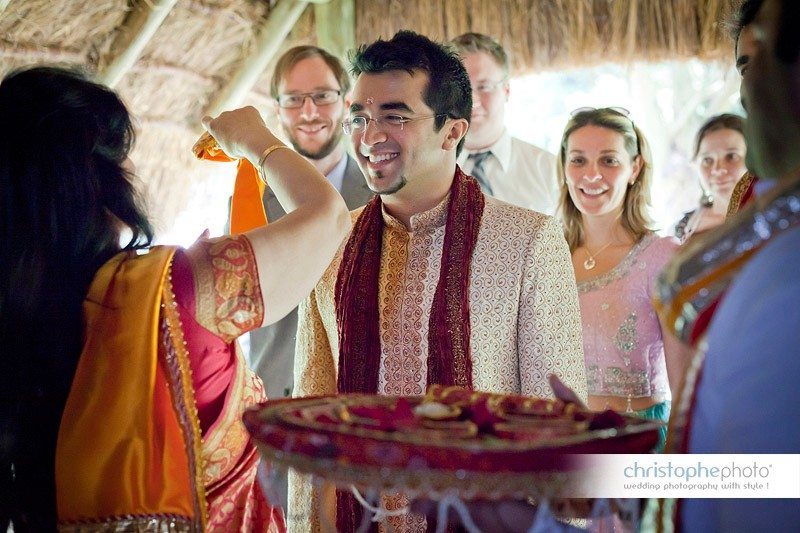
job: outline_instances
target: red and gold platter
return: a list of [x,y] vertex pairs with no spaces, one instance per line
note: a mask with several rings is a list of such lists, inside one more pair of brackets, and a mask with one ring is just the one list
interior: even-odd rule
[[475,392],[453,387],[432,386],[425,396],[340,395],[269,401],[245,413],[244,422],[265,458],[272,463],[319,476],[343,486],[439,493],[456,491],[462,498],[534,497],[568,495],[570,479],[581,469],[580,454],[613,453],[648,453],[657,442],[659,423],[610,411],[597,414],[557,400]]

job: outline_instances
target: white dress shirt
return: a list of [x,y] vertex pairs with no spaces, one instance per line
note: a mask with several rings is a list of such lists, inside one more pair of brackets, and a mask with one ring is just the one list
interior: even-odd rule
[[331,170],[326,177],[328,180],[337,190],[341,195],[343,184],[344,176],[347,165],[348,158],[344,153],[340,160],[332,170]]
[[492,189],[494,197],[512,204],[550,215],[556,214],[560,194],[556,174],[556,159],[554,155],[542,149],[511,136],[505,129],[499,140],[490,147],[472,152],[464,150],[458,158],[459,165],[469,175],[472,170],[473,162],[467,160],[470,154],[488,151],[492,151],[492,156],[486,159],[483,165],[485,175]]

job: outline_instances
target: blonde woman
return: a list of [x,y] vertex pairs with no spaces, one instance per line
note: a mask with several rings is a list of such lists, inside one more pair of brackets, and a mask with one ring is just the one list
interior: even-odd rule
[[[594,410],[611,409],[636,413],[647,418],[668,421],[671,397],[679,382],[683,367],[682,349],[678,342],[665,334],[651,303],[653,281],[679,245],[674,237],[660,238],[651,229],[651,221],[647,213],[652,175],[649,149],[646,141],[625,110],[620,108],[583,108],[574,112],[564,132],[560,146],[558,170],[561,186],[561,209],[579,292],[589,396],[587,405]],[[663,446],[667,430],[663,427],[659,447]]]

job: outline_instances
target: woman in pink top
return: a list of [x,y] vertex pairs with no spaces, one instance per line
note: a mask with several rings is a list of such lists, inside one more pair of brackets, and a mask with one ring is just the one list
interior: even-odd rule
[[[651,304],[654,279],[678,246],[676,238],[660,238],[650,229],[651,221],[647,213],[652,175],[649,150],[646,140],[630,119],[626,110],[620,108],[578,109],[569,121],[562,137],[558,167],[562,192],[561,206],[566,236],[571,251],[580,300],[590,408],[597,410],[610,409],[635,413],[648,418],[668,421],[672,393],[676,391],[683,368],[682,348],[678,341],[666,335]],[[667,431],[664,426],[659,447],[663,446]]]

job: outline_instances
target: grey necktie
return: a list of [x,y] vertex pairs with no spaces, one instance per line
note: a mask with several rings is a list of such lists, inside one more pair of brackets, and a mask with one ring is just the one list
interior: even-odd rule
[[489,195],[494,193],[485,173],[484,165],[488,157],[492,155],[491,151],[486,151],[477,153],[468,155],[468,160],[473,161],[473,166],[470,174],[477,180],[483,192]]

